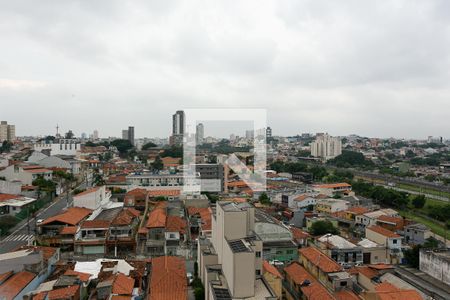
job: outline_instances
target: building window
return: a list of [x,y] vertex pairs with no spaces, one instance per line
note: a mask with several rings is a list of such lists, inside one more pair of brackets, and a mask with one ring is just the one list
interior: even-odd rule
[[256,270],[255,273],[257,275],[261,275],[261,271],[260,270]]
[[393,241],[393,244],[397,244],[397,240],[395,238]]
[[341,282],[340,283],[341,288],[342,287],[347,286],[347,282],[345,281]]
[[287,249],[286,254],[292,254],[295,252],[292,250],[288,250]]
[[261,256],[261,251],[256,251],[256,254],[255,254],[257,258],[260,258]]

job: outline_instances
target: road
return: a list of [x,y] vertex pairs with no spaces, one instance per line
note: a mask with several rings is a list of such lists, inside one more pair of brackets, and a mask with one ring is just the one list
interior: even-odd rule
[[415,195],[424,195],[428,198],[442,201],[446,202],[450,202],[450,198],[444,197],[426,193],[400,188],[393,186],[385,185],[381,184],[377,184],[375,185],[379,185],[389,189],[393,189],[399,191],[404,192]]
[[[69,203],[67,202],[67,198],[66,194],[61,195],[60,197],[56,197],[52,203],[48,206],[38,212],[37,213],[35,218],[30,218],[29,227],[27,226],[27,222],[21,223],[18,228],[17,228],[7,236],[3,238],[0,242],[0,254],[4,253],[9,252],[21,246],[25,245],[30,244],[34,241],[35,235],[35,228],[36,220],[49,218],[50,217],[56,215],[62,211],[67,207],[71,205],[72,201],[72,195],[70,192],[69,197]],[[82,184],[76,187],[82,189],[86,188],[86,184],[82,182]]]
[[450,288],[446,285],[433,278],[421,271],[416,269],[403,266],[397,266],[395,270],[396,274],[401,278],[422,291],[426,294],[431,296],[435,299],[443,300],[450,299]]

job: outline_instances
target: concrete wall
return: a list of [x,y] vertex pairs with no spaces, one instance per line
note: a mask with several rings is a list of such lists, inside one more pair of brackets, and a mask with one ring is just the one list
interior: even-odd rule
[[420,270],[441,281],[449,285],[450,285],[450,251],[435,253],[431,251],[422,250],[420,253]]

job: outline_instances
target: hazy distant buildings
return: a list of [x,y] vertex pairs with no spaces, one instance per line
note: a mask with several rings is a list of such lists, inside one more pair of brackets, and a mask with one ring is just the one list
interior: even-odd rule
[[183,138],[185,130],[185,115],[184,111],[177,111],[172,117],[172,134],[169,141],[170,145],[181,145],[183,142]]
[[271,127],[267,127],[266,130],[266,138],[267,140],[271,138],[272,138],[272,131]]
[[99,138],[99,134],[98,130],[94,130],[93,133],[92,138],[93,136],[93,140],[98,140]]
[[128,133],[127,138],[129,142],[133,145],[134,145],[135,141],[135,137],[134,128],[133,126],[129,126],[128,129]]
[[123,140],[127,140],[128,138],[128,130],[122,130],[122,138]]
[[196,144],[199,145],[203,144],[204,138],[204,125],[202,123],[198,123],[196,127]]
[[248,139],[253,139],[254,137],[254,130],[246,130],[245,135],[247,140]]
[[7,121],[1,121],[0,124],[0,142],[7,141],[11,142],[15,140],[16,139],[15,132],[15,125],[13,125],[7,124]]
[[338,156],[342,153],[342,143],[340,138],[331,136],[326,133],[318,133],[316,136],[316,140],[311,143],[311,156],[321,158],[325,160],[331,159]]

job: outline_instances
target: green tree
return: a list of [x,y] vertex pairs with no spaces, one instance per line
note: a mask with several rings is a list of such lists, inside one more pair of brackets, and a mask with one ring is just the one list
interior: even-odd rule
[[119,152],[121,156],[124,156],[127,152],[133,148],[133,146],[130,141],[123,139],[118,139],[111,142],[111,145],[116,147]]
[[183,157],[183,147],[179,146],[172,146],[169,148],[164,150],[162,154],[161,153],[161,157],[170,157],[179,158]]
[[0,147],[0,153],[6,152],[10,152],[11,149],[13,145],[11,142],[5,140]]
[[404,256],[408,264],[409,265],[415,268],[419,268],[419,263],[420,263],[419,259],[420,255],[420,249],[425,248],[435,248],[439,247],[439,241],[432,237],[431,237],[427,239],[423,245],[416,245],[414,246],[410,249],[404,251]]
[[419,209],[423,208],[426,202],[426,200],[425,195],[417,195],[412,199],[412,203],[415,208]]
[[264,192],[259,196],[259,202],[264,205],[270,205],[271,203],[269,196]]
[[163,163],[160,157],[158,155],[155,159],[155,160],[151,165],[153,169],[158,170],[162,170],[163,168]]
[[148,150],[148,149],[157,147],[157,145],[156,144],[152,142],[149,142],[147,143],[142,146],[142,150]]
[[320,220],[313,223],[310,230],[312,235],[317,236],[326,234],[330,233],[331,234],[338,234],[339,232],[337,228],[328,220]]

